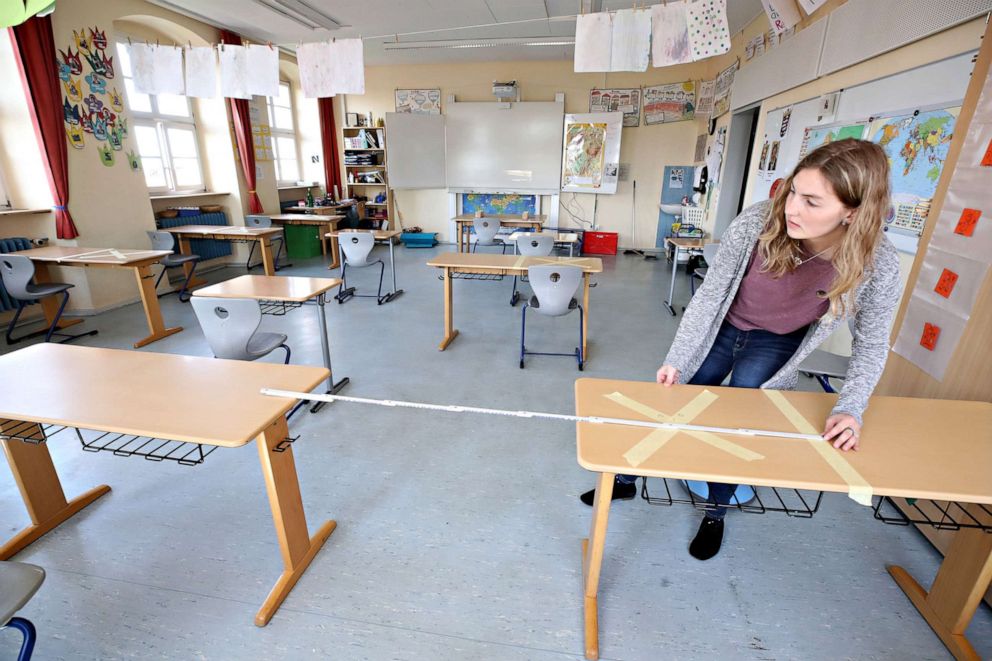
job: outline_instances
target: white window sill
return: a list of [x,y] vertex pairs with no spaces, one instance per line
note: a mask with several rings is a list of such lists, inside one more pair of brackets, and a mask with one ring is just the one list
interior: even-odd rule
[[48,213],[54,211],[50,208],[38,208],[36,209],[18,209],[0,210],[0,216],[21,215],[39,214]]
[[190,198],[214,196],[226,196],[231,194],[227,192],[208,192],[199,191],[195,192],[180,193],[164,194],[154,194],[150,195],[150,200],[162,200],[173,199]]
[[289,190],[306,189],[313,188],[319,186],[316,182],[311,184],[295,185],[281,185],[277,186],[277,190]]

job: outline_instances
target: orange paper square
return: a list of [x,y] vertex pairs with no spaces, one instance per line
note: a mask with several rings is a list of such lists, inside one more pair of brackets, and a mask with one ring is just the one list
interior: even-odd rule
[[971,238],[973,234],[978,221],[982,215],[982,211],[977,209],[965,208],[962,212],[958,222],[953,233]]
[[981,161],[982,166],[992,167],[992,140],[990,140],[989,144]]
[[931,351],[935,350],[938,338],[941,331],[940,327],[930,323],[925,323],[924,330],[920,342],[921,346]]
[[958,279],[959,275],[950,270],[945,268],[942,273],[935,287],[934,291],[945,298],[949,298]]

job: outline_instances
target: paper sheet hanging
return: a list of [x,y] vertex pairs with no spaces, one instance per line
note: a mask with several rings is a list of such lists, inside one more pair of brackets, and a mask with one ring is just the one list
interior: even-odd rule
[[155,94],[154,81],[154,63],[151,45],[140,43],[129,44],[129,52],[134,86],[137,92],[147,94]]
[[302,43],[297,50],[297,60],[300,72],[301,87],[305,97],[310,98],[326,98],[336,95],[333,87],[330,45],[326,42]]
[[249,74],[246,49],[242,46],[226,44],[219,47],[221,95],[228,98],[251,99],[252,95],[249,89]]
[[967,321],[953,312],[930,303],[919,296],[913,295],[910,299],[900,330],[892,350],[908,360],[937,380],[942,380],[951,359],[965,329]]
[[705,0],[698,2],[686,4],[689,38],[693,60],[699,60],[729,52],[731,45],[729,27],[726,11],[726,0]]
[[608,12],[601,12],[576,16],[576,40],[574,54],[574,72],[607,72],[611,70],[612,36],[612,26],[611,17]]
[[217,58],[216,53],[212,47],[187,47],[184,52],[185,56],[185,80],[187,96],[202,98],[213,98],[217,96]]
[[168,94],[181,95],[185,93],[185,87],[183,73],[182,49],[172,46],[157,46],[152,46],[152,84],[155,94]]
[[651,24],[652,12],[640,9],[624,9],[616,12],[613,18],[612,29],[610,71],[627,71],[642,72],[647,69],[651,47],[650,45],[652,28]]
[[363,41],[359,39],[339,39],[330,44],[332,87],[335,94],[356,94],[360,95],[365,93],[364,58]]
[[248,45],[246,53],[246,60],[248,72],[248,90],[252,95],[279,97],[279,51],[269,45]]
[[661,67],[692,62],[692,52],[690,47],[685,4],[680,0],[657,4],[652,7],[652,66]]
[[768,18],[771,28],[776,35],[781,35],[789,29],[794,27],[800,21],[801,17],[798,9],[795,4],[794,0],[761,0],[763,7]]

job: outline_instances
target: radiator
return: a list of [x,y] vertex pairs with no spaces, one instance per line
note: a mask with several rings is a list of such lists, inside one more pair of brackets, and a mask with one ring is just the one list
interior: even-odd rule
[[[226,216],[222,211],[214,213],[203,213],[195,215],[179,216],[175,218],[161,218],[156,221],[159,228],[164,229],[188,225],[229,225]],[[196,239],[192,239],[189,244],[192,253],[200,256],[202,260],[207,260],[232,255],[231,245],[228,241]],[[179,253],[178,242],[174,252]]]
[[[32,248],[29,239],[18,237],[16,238],[0,238],[0,253],[11,253]],[[17,310],[17,302],[7,292],[0,280],[0,311]]]

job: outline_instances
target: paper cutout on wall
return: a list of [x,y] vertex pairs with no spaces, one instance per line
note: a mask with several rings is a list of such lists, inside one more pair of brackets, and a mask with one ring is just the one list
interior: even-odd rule
[[108,47],[108,42],[105,31],[100,31],[98,27],[94,27],[89,29],[88,30],[89,38],[93,48],[100,51],[104,51]]
[[211,47],[188,47],[184,50],[185,60],[185,83],[187,96],[202,98],[213,98],[217,96],[217,58],[216,51]]
[[79,102],[82,98],[82,91],[79,79],[73,79],[71,78],[67,81],[62,81],[62,85],[66,96],[69,100]]
[[66,51],[58,50],[62,63],[66,65],[71,75],[81,75],[83,70],[82,63],[78,51],[74,53],[70,46]]
[[695,114],[695,81],[687,81],[682,83],[676,83],[646,87],[644,89],[644,108],[645,124],[649,125],[693,119]]
[[912,295],[965,319],[969,318],[989,269],[989,265],[985,262],[947,252],[931,245],[923,258]]
[[800,21],[801,17],[797,8],[793,0],[761,0],[772,30],[778,35],[795,26]]
[[249,73],[248,84],[249,90],[253,95],[279,97],[279,52],[272,45],[248,45],[247,50],[247,65]]
[[105,94],[107,81],[96,73],[92,72],[85,76],[85,79],[88,84],[91,95],[96,94]]
[[109,102],[111,106],[116,112],[124,112],[124,105],[123,98],[117,88],[113,88],[108,94],[109,98]]
[[692,62],[692,52],[690,47],[686,12],[684,3],[680,0],[652,5],[652,66],[660,67]]
[[652,12],[642,9],[623,9],[615,12],[612,24],[611,51],[610,70],[615,72],[620,71],[644,72],[647,68],[651,48],[650,44],[652,27],[651,22]]
[[82,149],[85,147],[84,132],[82,128],[78,123],[74,124],[66,123],[65,128],[67,139],[70,145],[71,146],[76,149]]
[[136,154],[133,150],[129,150],[126,155],[127,155],[129,167],[132,172],[136,172],[141,169],[140,156]]
[[73,30],[73,40],[79,52],[83,54],[87,54],[91,52],[88,36],[85,29],[78,30]]
[[901,329],[893,346],[893,350],[939,381],[942,379],[966,326],[966,320],[951,312],[929,303],[914,295],[910,300]]
[[115,162],[115,158],[113,150],[108,145],[104,145],[98,148],[98,152],[100,157],[100,162],[107,167],[112,167]]
[[729,27],[726,11],[726,0],[698,0],[686,5],[690,46],[694,61],[729,52],[731,45]]
[[64,83],[69,82],[71,75],[71,69],[69,65],[64,62],[57,62],[57,73],[60,80]]
[[612,23],[610,14],[606,12],[599,12],[576,16],[576,32],[574,54],[574,72],[610,72],[612,45]]

